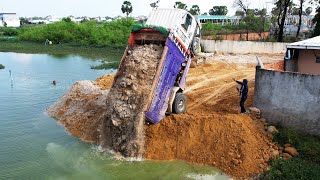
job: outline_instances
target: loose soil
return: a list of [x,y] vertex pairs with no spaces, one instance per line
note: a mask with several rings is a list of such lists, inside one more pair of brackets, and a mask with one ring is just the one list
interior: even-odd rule
[[277,150],[270,137],[265,131],[264,123],[249,114],[239,114],[240,109],[239,104],[240,99],[239,94],[236,89],[236,83],[231,79],[234,78],[240,80],[245,78],[249,80],[249,97],[246,102],[246,106],[252,106],[253,100],[254,86],[253,82],[255,69],[253,65],[237,69],[235,64],[215,62],[208,64],[204,64],[194,69],[190,69],[187,81],[187,88],[186,92],[188,99],[187,114],[173,115],[163,120],[158,124],[146,127],[146,149],[145,158],[150,159],[167,160],[176,159],[185,160],[189,162],[216,166],[233,177],[238,178],[248,178],[264,171],[268,168],[267,162],[272,158],[273,152]]
[[[264,171],[268,168],[267,162],[277,153],[277,147],[272,143],[270,134],[265,131],[265,124],[250,113],[248,114],[239,114],[239,94],[236,89],[236,84],[231,78],[239,80],[245,78],[249,80],[249,96],[246,102],[247,107],[252,106],[253,100],[255,66],[251,64],[242,65],[232,62],[227,62],[223,59],[214,59],[189,70],[186,93],[188,100],[188,106],[186,114],[172,115],[164,119],[160,123],[153,125],[144,125],[145,133],[145,149],[144,156],[146,159],[165,160],[179,159],[198,164],[211,165],[217,167],[236,179],[250,178]],[[88,88],[79,88],[80,92],[73,90],[77,83],[57,102],[58,106],[53,106],[53,111],[60,116],[55,116],[66,128],[72,134],[83,139],[90,139],[92,142],[99,143],[99,125],[102,121],[106,122],[104,116],[110,118],[110,111],[106,105],[100,104],[103,100],[92,91],[93,96],[89,96],[86,92]],[[134,117],[120,120],[120,126],[116,126],[115,134],[118,134],[123,123],[128,123],[129,129],[125,125],[125,136],[130,135],[137,138],[137,133],[135,129],[137,124],[132,122],[141,123],[141,114],[130,114]],[[103,91],[105,98],[114,77],[110,75],[106,75],[91,83],[101,95]],[[112,102],[124,102],[121,98],[125,93],[118,97],[117,93],[127,92],[116,90]],[[129,149],[124,146],[124,152],[133,152],[142,153],[140,149]],[[87,115],[88,111],[93,112],[91,117]],[[115,142],[126,142],[125,138]],[[112,133],[105,137],[113,138]],[[135,112],[139,112],[142,109],[139,107]],[[119,122],[107,121],[116,124]],[[99,101],[93,101],[96,97]],[[128,141],[132,140],[130,136]],[[140,83],[139,86],[143,87]]]
[[154,77],[156,73],[157,67],[163,51],[163,46],[152,45],[136,46],[128,50],[128,55],[123,60],[122,64],[115,76],[113,84],[107,97],[106,105],[107,107],[106,118],[103,122],[101,132],[101,139],[100,143],[103,147],[108,148],[120,153],[126,157],[142,157],[144,150],[144,139],[145,105],[149,96]]

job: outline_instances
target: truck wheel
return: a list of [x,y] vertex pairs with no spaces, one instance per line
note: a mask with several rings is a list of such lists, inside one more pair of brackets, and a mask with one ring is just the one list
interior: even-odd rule
[[194,37],[192,44],[192,50],[193,54],[197,55],[198,54],[201,52],[200,39],[199,37]]
[[173,109],[172,107],[173,113],[180,114],[185,112],[186,111],[187,103],[187,99],[185,94],[181,93],[177,93],[174,100],[173,105]]

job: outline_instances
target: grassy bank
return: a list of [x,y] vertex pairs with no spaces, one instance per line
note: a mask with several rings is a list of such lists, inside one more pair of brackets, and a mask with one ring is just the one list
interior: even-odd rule
[[[75,55],[84,57],[90,59],[97,59],[102,60],[102,64],[97,66],[91,67],[93,69],[104,69],[117,68],[123,54],[125,47],[120,48],[100,47],[81,46],[77,46],[70,44],[63,44],[45,45],[42,43],[19,41],[13,40],[15,41],[0,41],[0,52],[14,52],[18,53],[37,54],[49,54],[58,57],[62,57],[70,55]],[[105,65],[107,64],[112,64],[111,67]]]
[[284,144],[289,143],[291,144],[298,150],[299,154],[298,156],[288,160],[284,160],[279,158],[271,162],[271,167],[270,171],[268,171],[264,177],[264,179],[320,179],[320,137],[310,136],[312,135],[307,135],[299,133],[292,129],[282,128],[278,133],[274,135],[274,141],[278,143],[279,145],[284,146]]
[[70,44],[63,44],[57,45],[59,44],[49,45],[44,45],[44,43],[38,43],[22,41],[0,41],[0,52],[12,52],[32,54],[41,54],[64,55],[77,55],[86,57],[94,59],[99,59],[108,57],[112,56],[116,56],[121,58],[121,56],[125,48],[125,45],[121,48],[116,48],[116,49],[108,47],[99,47],[81,46],[77,46]]

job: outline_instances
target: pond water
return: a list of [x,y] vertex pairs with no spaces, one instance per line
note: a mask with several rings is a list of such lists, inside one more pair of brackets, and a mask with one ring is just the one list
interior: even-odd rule
[[[0,70],[0,179],[120,179],[229,179],[219,171],[211,167],[191,165],[181,161],[172,161],[168,162],[162,161],[123,161],[115,160],[112,155],[101,152],[96,145],[87,144],[68,134],[60,124],[46,114],[46,109],[68,90],[75,81],[82,80],[93,80],[102,75],[108,73],[112,73],[112,70],[93,70],[89,67],[100,62],[77,56],[60,56],[32,54],[4,53],[0,52],[0,63],[6,66],[5,70]],[[52,83],[53,79],[57,82],[56,87]],[[10,76],[9,70],[11,70],[12,78]]]

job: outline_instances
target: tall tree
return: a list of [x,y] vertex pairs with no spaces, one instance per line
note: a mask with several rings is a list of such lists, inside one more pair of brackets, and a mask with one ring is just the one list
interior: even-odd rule
[[299,7],[298,12],[299,18],[298,27],[296,35],[297,38],[299,36],[301,27],[302,19],[303,7],[303,3],[304,5],[305,0],[299,0]]
[[200,9],[198,5],[194,5],[190,8],[189,12],[193,15],[200,15]]
[[175,3],[174,8],[182,9],[187,10],[187,5],[179,1],[178,1],[176,2]]
[[126,14],[128,20],[128,18],[129,14],[132,13],[133,9],[132,5],[130,1],[124,1],[122,5],[121,10],[124,14]]
[[316,24],[315,28],[314,28],[312,36],[314,37],[315,36],[319,36],[320,34],[320,6],[319,6],[316,11],[316,14],[313,20],[313,23]]
[[292,7],[292,0],[276,0],[275,3],[276,7],[273,9],[272,13],[276,16],[277,20],[278,29],[277,36],[277,41],[279,42],[283,42],[284,27],[285,23],[285,18],[286,20],[288,10],[291,5]]
[[228,10],[226,6],[213,6],[213,8],[209,10],[209,14],[212,15],[226,15],[228,12]]

